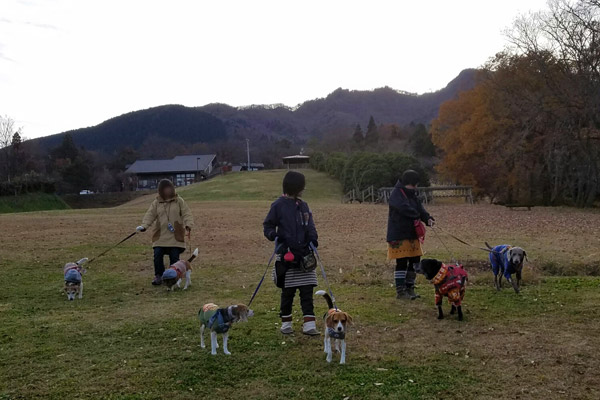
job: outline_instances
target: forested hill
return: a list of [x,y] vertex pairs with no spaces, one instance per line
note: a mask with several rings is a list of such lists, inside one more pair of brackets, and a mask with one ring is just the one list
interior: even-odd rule
[[130,147],[137,150],[150,138],[168,139],[182,143],[211,142],[228,139],[224,123],[218,118],[197,108],[186,107],[179,105],[166,105],[128,113],[111,119],[92,127],[78,129],[37,139],[41,148],[50,149],[61,144],[63,136],[67,133],[71,134],[76,144],[90,150],[101,151],[110,153],[116,148]]
[[[115,149],[126,147],[138,149],[150,140],[163,139],[182,144],[199,143],[210,143],[226,141],[230,138],[248,137],[258,140],[269,138],[286,138],[293,142],[300,143],[312,136],[319,136],[352,130],[357,123],[363,123],[373,116],[378,123],[405,125],[411,123],[427,123],[437,116],[440,105],[445,101],[455,97],[461,91],[469,89],[474,86],[476,70],[468,69],[463,71],[443,89],[435,92],[418,95],[397,91],[388,87],[367,91],[338,89],[324,98],[307,101],[294,108],[278,105],[265,105],[245,107],[233,107],[222,104],[211,104],[200,107],[186,107],[178,105],[167,105],[128,113],[108,120],[96,126],[70,131],[77,146],[82,146],[87,149],[111,153]],[[58,146],[66,132],[37,139],[41,148],[49,149]]]

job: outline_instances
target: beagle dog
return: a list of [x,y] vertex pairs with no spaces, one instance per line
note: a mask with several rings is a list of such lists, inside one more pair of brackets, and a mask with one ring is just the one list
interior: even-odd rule
[[329,294],[322,290],[318,290],[315,294],[320,295],[324,297],[329,307],[328,311],[324,316],[325,328],[324,351],[327,355],[326,362],[332,362],[332,341],[335,341],[336,351],[341,352],[340,364],[345,364],[346,354],[346,343],[345,338],[348,325],[352,323],[352,317],[347,313],[340,310],[335,307]]
[[[486,246],[490,249],[489,258],[492,270],[494,274],[494,283],[497,290],[501,290],[502,286],[502,275],[512,285],[515,292],[520,293],[520,286],[522,275],[523,264],[527,257],[526,251],[520,247],[514,247],[506,244],[493,247],[486,242],[485,241]],[[516,276],[516,281],[511,278],[514,273]]]
[[163,283],[167,286],[167,290],[171,290],[175,284],[180,289],[180,284],[183,277],[185,277],[186,281],[183,289],[186,290],[191,283],[191,263],[198,255],[198,248],[196,248],[188,260],[180,260],[175,263],[165,270],[162,276]]
[[201,309],[198,314],[200,322],[201,347],[205,349],[204,332],[207,326],[211,333],[211,354],[216,356],[218,347],[217,334],[222,334],[223,338],[223,350],[225,355],[231,355],[228,349],[228,336],[229,330],[232,324],[238,322],[247,322],[249,317],[254,315],[253,311],[243,304],[232,305],[224,308],[219,308],[215,303],[206,303]]
[[82,264],[89,260],[87,258],[83,258],[75,263],[72,262],[66,263],[63,269],[64,277],[64,289],[63,289],[66,294],[69,301],[73,301],[77,295],[78,299],[82,299],[83,288],[82,275],[86,272],[82,268]]

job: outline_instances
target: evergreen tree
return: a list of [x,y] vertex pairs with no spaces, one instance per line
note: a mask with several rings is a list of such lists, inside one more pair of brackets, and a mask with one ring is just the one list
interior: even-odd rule
[[353,139],[354,143],[358,145],[362,145],[364,141],[364,135],[361,127],[360,124],[357,124],[353,135]]
[[377,125],[375,123],[373,116],[370,116],[369,122],[367,127],[367,131],[365,137],[365,142],[368,144],[374,144],[378,143],[379,139],[379,133]]
[[417,156],[429,157],[435,155],[435,147],[432,141],[431,135],[427,131],[426,127],[422,124],[417,124],[414,131],[411,136],[410,141],[412,148],[414,152]]

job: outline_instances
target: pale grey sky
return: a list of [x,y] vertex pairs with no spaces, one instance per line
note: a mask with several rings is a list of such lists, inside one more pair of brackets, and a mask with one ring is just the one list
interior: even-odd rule
[[292,106],[306,100],[325,96],[336,88],[369,89],[385,86],[420,93],[437,90],[443,87],[463,69],[480,66],[506,44],[502,32],[519,13],[545,8],[546,0],[431,0],[427,1],[275,0],[162,1],[142,0],[0,0],[0,114],[14,118],[29,138],[97,124],[109,118],[131,111],[169,103],[198,106],[213,102],[222,102],[237,106],[253,104],[282,103]]

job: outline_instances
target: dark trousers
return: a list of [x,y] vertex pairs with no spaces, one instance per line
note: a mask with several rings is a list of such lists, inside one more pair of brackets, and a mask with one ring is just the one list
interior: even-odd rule
[[161,277],[165,270],[164,260],[164,256],[168,255],[169,257],[170,266],[180,260],[180,254],[186,249],[178,247],[154,247],[154,265],[155,275],[160,275]]
[[415,282],[416,278],[416,273],[414,265],[420,261],[420,257],[419,256],[415,257],[401,258],[396,259],[396,265],[394,277],[395,277],[395,284],[397,288],[402,287],[414,287]]
[[289,316],[289,320],[291,321],[292,308],[296,290],[298,290],[300,294],[300,299],[302,311],[304,316],[314,316],[313,297],[313,286],[309,285],[290,288],[283,288],[281,294],[280,315],[282,319]]

